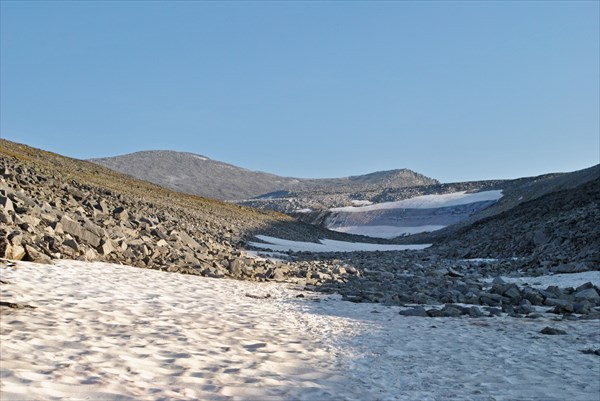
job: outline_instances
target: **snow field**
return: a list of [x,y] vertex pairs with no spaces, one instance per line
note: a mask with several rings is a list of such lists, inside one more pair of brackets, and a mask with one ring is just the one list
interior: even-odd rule
[[[0,266],[1,279],[10,283],[1,285],[1,300],[37,306],[37,309],[1,309],[0,332],[0,399],[5,400],[83,400],[374,400],[493,400],[596,401],[600,392],[600,364],[597,356],[580,353],[581,349],[600,348],[599,321],[554,321],[549,319],[479,318],[426,318],[398,316],[399,308],[373,304],[357,304],[341,301],[340,296],[321,296],[304,292],[305,298],[295,298],[300,292],[291,285],[221,280],[109,264],[63,261],[51,266],[19,262],[16,268]],[[544,336],[538,332],[547,325],[568,331],[564,336]]]

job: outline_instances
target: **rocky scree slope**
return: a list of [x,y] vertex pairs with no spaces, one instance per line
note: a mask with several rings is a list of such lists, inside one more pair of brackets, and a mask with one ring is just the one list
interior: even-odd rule
[[[111,262],[213,277],[229,277],[260,280],[274,279],[281,280],[297,279],[313,284],[336,277],[331,268],[308,263],[294,264],[247,257],[242,249],[246,241],[258,233],[296,240],[315,240],[327,236],[336,238],[336,233],[328,233],[278,213],[260,211],[214,200],[174,192],[115,172],[95,164],[65,157],[0,139],[0,258],[44,262],[60,258]],[[343,234],[336,239],[353,238]]]
[[563,273],[600,269],[600,177],[574,188],[550,193],[533,200],[522,203],[498,214],[483,218],[448,235],[436,244],[437,250],[449,255],[467,258],[476,257],[480,258],[517,257],[527,256],[543,267],[548,267],[552,272]]
[[383,187],[394,186],[412,186],[436,183],[437,181],[407,169],[385,171],[351,177],[324,179],[305,179],[279,176],[263,172],[249,170],[191,153],[168,151],[144,151],[120,156],[94,159],[90,161],[120,172],[176,191],[224,200],[243,200],[275,192],[290,190],[315,190],[319,188],[361,188],[371,185]]

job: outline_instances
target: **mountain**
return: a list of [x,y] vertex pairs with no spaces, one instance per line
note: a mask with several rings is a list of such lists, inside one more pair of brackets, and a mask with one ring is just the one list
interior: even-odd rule
[[258,171],[253,171],[211,159],[207,157],[191,153],[159,150],[160,151],[145,151],[113,157],[93,159],[89,161],[111,169],[176,191],[223,200],[240,200],[253,198],[261,195],[291,190],[316,190],[320,188],[337,189],[350,191],[372,186],[385,187],[405,187],[437,183],[437,181],[407,169],[392,170],[351,177],[324,179],[308,179],[285,177]]

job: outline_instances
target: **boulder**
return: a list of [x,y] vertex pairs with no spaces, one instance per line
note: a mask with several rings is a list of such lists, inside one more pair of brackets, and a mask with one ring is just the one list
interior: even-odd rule
[[577,300],[585,300],[589,301],[593,303],[600,301],[600,296],[597,291],[593,288],[587,288],[578,291],[574,294],[574,298]]
[[427,311],[424,307],[420,306],[416,306],[409,309],[403,310],[399,312],[400,315],[405,316],[410,316],[427,317],[429,316]]
[[72,220],[68,217],[65,214],[60,221],[60,224],[64,232],[68,233],[93,246],[93,247],[97,247],[101,244],[101,239],[99,235],[91,231],[80,224]]
[[565,331],[560,329],[549,327],[547,326],[540,331],[541,334],[550,335],[565,335],[568,333]]
[[51,258],[47,255],[40,249],[30,244],[26,244],[25,247],[26,255],[24,259],[34,262],[39,263],[51,263]]
[[10,198],[9,198],[5,196],[0,196],[0,206],[4,211],[8,213],[10,212],[15,213],[13,203]]

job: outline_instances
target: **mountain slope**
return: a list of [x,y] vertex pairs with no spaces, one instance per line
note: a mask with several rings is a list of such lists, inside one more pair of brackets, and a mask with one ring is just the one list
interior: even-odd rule
[[293,189],[300,190],[314,190],[320,188],[356,188],[372,185],[388,187],[402,187],[436,183],[437,181],[406,169],[378,172],[360,176],[326,179],[306,179],[283,177],[268,173],[248,170],[192,153],[169,151],[145,151],[114,157],[94,159],[89,161],[132,176],[173,190],[208,197],[225,200],[242,200],[273,192]]
[[551,269],[555,272],[569,272],[581,270],[598,269],[600,265],[600,177],[572,188],[549,192],[535,199],[521,203],[512,208],[479,220],[474,223],[449,233],[437,243],[437,248],[455,256],[470,258],[490,258],[514,256],[528,256],[542,265]]
[[[262,234],[297,240],[315,240],[319,238],[356,239],[356,237],[326,231],[275,212],[257,210],[215,200],[176,192],[113,171],[89,162],[74,159],[0,139],[0,258],[32,260],[43,262],[59,258],[105,261],[209,276],[264,279],[274,275],[280,266],[267,261],[254,261],[244,256],[243,249],[246,241],[258,234]],[[288,266],[280,275],[298,273]]]

